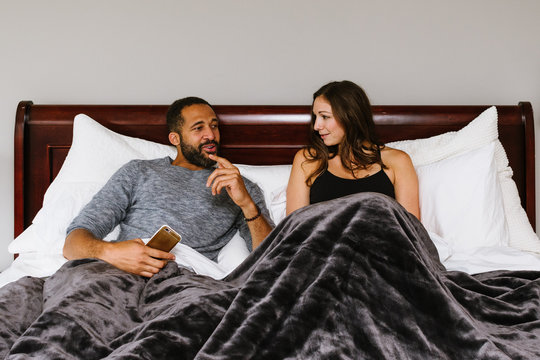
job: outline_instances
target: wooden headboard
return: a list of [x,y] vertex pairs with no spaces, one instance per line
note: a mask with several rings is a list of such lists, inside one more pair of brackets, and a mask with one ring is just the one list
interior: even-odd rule
[[[72,139],[73,116],[84,113],[114,131],[126,135],[168,144],[165,115],[169,105],[36,105],[29,101],[21,101],[18,106],[16,114],[15,141],[15,237],[28,227],[41,206],[44,193],[58,172],[68,152]],[[274,164],[290,164],[296,151],[307,143],[310,118],[310,106],[226,106],[214,106],[219,117],[223,156],[236,163],[269,165]],[[373,106],[374,118],[382,141],[387,142],[398,140],[422,138],[460,129],[489,106],[455,106]],[[535,176],[533,112],[530,102],[522,102],[512,106],[498,106],[500,139],[508,155],[522,202],[531,223],[535,227]]]

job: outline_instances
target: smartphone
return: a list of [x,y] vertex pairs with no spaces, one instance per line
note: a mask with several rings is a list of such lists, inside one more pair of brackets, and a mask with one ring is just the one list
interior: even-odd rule
[[181,236],[175,231],[167,225],[163,225],[163,226],[159,228],[146,245],[151,247],[157,249],[167,252],[171,251],[178,242],[181,241]]

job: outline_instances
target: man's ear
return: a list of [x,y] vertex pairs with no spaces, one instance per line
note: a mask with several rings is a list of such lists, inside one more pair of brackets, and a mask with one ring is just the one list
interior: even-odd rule
[[168,136],[169,140],[172,145],[177,146],[180,144],[180,137],[178,133],[176,132],[170,132]]

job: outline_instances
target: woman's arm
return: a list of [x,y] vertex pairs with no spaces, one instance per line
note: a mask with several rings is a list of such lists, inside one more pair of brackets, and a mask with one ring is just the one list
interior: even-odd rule
[[305,161],[304,149],[297,152],[294,158],[290,176],[287,188],[286,213],[288,215],[292,212],[309,204],[309,197],[310,189],[305,182],[308,176]]
[[418,180],[417,175],[412,162],[408,154],[400,150],[387,148],[388,154],[382,161],[393,170],[394,176],[394,185],[396,200],[408,211],[419,219],[420,219],[419,193]]

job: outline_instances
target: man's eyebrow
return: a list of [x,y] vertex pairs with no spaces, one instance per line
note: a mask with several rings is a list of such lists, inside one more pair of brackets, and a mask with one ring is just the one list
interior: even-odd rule
[[[192,128],[196,127],[205,123],[203,120],[199,120],[201,121],[198,121],[191,125],[190,128]],[[211,123],[219,123],[219,120],[217,118],[213,118],[211,121]]]
[[189,127],[192,128],[193,128],[198,126],[202,124],[204,124],[204,122],[202,121],[198,121],[196,122]]

